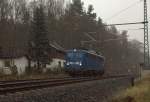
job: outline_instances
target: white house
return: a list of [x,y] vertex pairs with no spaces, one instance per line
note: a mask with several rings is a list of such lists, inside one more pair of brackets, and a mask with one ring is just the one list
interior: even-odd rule
[[65,50],[64,52],[63,47],[62,49],[59,45],[55,44],[50,44],[51,49],[49,53],[50,58],[52,58],[52,60],[49,65],[48,63],[46,66],[46,68],[50,68],[50,69],[54,70],[58,68],[63,68],[64,67],[65,59]]
[[[0,54],[1,55],[0,58],[0,71],[6,74],[11,74],[11,68],[15,66],[17,69],[17,71],[19,75],[24,73],[27,66],[28,68],[29,66],[29,61],[30,63],[31,67],[36,66],[37,62],[36,64],[35,58],[33,58],[31,54],[29,57],[29,55],[27,56],[23,53],[18,53],[19,51],[17,52],[6,53],[4,54],[5,53]],[[63,68],[64,66],[65,59],[64,61],[65,53],[65,51],[61,48],[55,45],[50,44],[49,46],[49,50],[47,51],[49,59],[52,59],[48,61],[50,62],[45,64],[46,69],[51,69],[53,70],[57,68]]]
[[63,68],[64,66],[65,60],[64,59],[54,58],[53,57],[52,62],[49,63],[51,64],[47,64],[46,67],[48,69],[54,70],[59,68]]
[[4,56],[0,58],[0,69],[3,73],[7,74],[11,74],[11,67],[16,66],[18,74],[20,74],[24,73],[25,69],[28,65],[28,60],[26,56],[21,56],[11,57],[7,57],[5,56],[4,58]]
[[[11,67],[16,66],[18,74],[20,75],[24,73],[26,68],[27,66],[28,68],[28,58],[25,56],[19,56],[21,57],[9,58],[11,57],[7,58],[0,58],[0,71],[5,74],[7,74],[7,75],[12,73],[11,71]],[[52,58],[52,62],[51,60],[50,64],[46,64],[46,69],[49,69],[54,70],[59,68],[63,68],[64,66],[65,59],[64,61],[64,59],[56,58]],[[32,61],[31,62],[31,67],[35,66],[36,64],[36,62]]]

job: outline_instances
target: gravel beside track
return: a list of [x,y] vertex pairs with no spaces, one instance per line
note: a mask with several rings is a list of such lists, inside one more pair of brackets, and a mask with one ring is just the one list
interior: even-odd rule
[[37,80],[35,82],[35,80],[15,82],[11,82],[0,84],[0,93],[1,95],[11,93],[19,92],[29,90],[34,90],[48,87],[52,87],[65,85],[74,83],[78,83],[88,81],[97,80],[100,78],[85,77],[73,78],[69,77],[71,78],[57,79],[53,79]]
[[0,102],[108,102],[107,98],[108,99],[112,97],[111,96],[115,95],[117,92],[130,86],[131,86],[131,79],[129,78],[118,78],[116,79],[109,79],[92,81],[88,82],[72,84],[68,85],[54,87],[41,89],[30,91],[20,92],[13,94],[1,95],[0,98]]

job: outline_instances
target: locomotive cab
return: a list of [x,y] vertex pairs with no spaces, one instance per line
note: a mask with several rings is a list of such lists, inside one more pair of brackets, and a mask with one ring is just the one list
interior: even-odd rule
[[71,72],[76,71],[80,70],[81,67],[82,69],[83,63],[84,54],[76,50],[72,50],[74,51],[69,51],[66,55],[65,69],[66,67],[68,71],[73,71]]
[[71,50],[67,51],[65,59],[66,60],[65,65],[65,71],[69,73],[71,75],[75,74],[76,75],[81,75],[85,74],[85,75],[89,73],[100,74],[100,73],[103,74],[104,72],[104,57],[90,52],[85,50],[78,50],[74,49],[76,50]]

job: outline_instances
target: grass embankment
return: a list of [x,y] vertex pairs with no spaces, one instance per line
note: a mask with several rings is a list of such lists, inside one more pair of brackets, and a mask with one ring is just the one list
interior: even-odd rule
[[126,90],[124,91],[126,92],[123,92],[119,95],[114,98],[112,102],[150,102],[150,75],[144,78],[140,81],[136,82],[136,85],[133,87],[131,87]]

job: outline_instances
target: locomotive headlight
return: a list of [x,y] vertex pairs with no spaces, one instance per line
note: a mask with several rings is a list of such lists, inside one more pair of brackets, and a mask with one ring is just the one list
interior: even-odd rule
[[71,63],[67,62],[66,65],[69,65]]
[[81,61],[79,65],[82,66],[82,65]]

